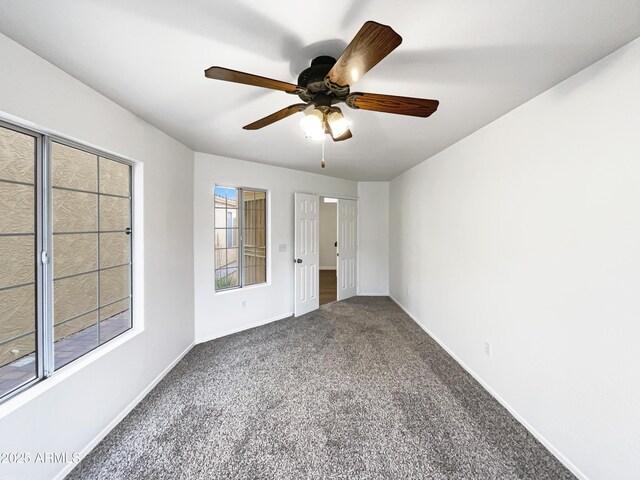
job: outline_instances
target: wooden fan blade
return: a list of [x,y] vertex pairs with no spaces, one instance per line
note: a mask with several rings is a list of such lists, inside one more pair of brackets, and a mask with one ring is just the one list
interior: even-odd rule
[[428,117],[437,110],[439,104],[439,100],[424,99],[409,97],[355,92],[350,94],[346,100],[347,105],[352,108],[404,115],[423,117]]
[[283,91],[290,93],[294,93],[298,90],[304,90],[304,88],[293,84],[255,75],[216,66],[213,66],[206,70],[204,75],[208,78],[249,85]]
[[254,122],[243,127],[243,129],[248,130],[256,130],[264,127],[274,123],[287,117],[293,114],[304,110],[307,106],[307,104],[300,103],[302,104],[295,104],[288,107],[282,109],[274,113]]
[[349,44],[327,76],[332,83],[341,86],[347,86],[353,84],[397,47],[401,44],[402,38],[391,27],[371,21],[367,21]]

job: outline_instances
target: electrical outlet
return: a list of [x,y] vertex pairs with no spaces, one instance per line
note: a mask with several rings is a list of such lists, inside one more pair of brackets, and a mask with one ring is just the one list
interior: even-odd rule
[[485,342],[484,347],[485,353],[487,356],[491,356],[491,345],[489,342]]

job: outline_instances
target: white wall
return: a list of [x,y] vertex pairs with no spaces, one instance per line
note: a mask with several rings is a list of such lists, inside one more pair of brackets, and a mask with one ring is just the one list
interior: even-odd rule
[[358,234],[359,282],[359,295],[389,295],[389,182],[358,182]]
[[[195,222],[194,247],[195,303],[195,320],[196,342],[201,342],[292,315],[294,306],[294,233],[293,226],[294,192],[311,193],[335,197],[357,197],[357,187],[355,182],[314,174],[211,155],[196,153],[194,177],[194,216]],[[270,227],[268,233],[268,276],[270,280],[268,284],[218,293],[214,292],[213,243],[213,188],[216,183],[265,189],[270,192]],[[286,245],[286,251],[280,253],[278,245]]]
[[337,249],[335,246],[337,239],[337,203],[325,203],[321,198],[319,213],[320,218],[319,237],[319,241],[320,269],[336,269],[336,258]]
[[[640,109],[640,40],[635,41],[393,180],[390,198],[391,295],[550,445],[585,479],[640,479],[640,373]],[[484,341],[492,342],[492,357],[484,354]]]
[[[0,406],[0,452],[53,452],[70,454],[83,451],[98,434],[123,412],[143,390],[193,343],[193,153],[187,148],[6,37],[0,34],[0,57],[4,66],[0,79],[0,112],[20,118],[72,138],[141,162],[136,169],[140,197],[137,207],[144,205],[143,211],[138,210],[137,239],[145,239],[135,247],[144,251],[139,264],[136,295],[144,297],[144,319],[144,331],[136,335],[126,334],[130,339],[115,348],[101,348],[58,372],[51,378]],[[52,479],[66,465],[51,463],[11,464],[1,463],[0,478]]]

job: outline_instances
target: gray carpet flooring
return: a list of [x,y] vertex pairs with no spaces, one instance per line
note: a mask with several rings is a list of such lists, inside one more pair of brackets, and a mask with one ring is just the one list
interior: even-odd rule
[[359,297],[326,305],[304,317],[287,319],[196,346],[102,442],[70,473],[68,479],[507,479],[568,479],[574,477],[467,373],[387,297]]

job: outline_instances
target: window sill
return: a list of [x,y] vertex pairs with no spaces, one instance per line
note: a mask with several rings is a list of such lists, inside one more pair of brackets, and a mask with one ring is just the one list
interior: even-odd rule
[[141,333],[144,329],[135,327],[80,357],[56,371],[49,377],[41,379],[25,390],[17,394],[0,405],[0,420],[44,393],[74,374],[120,346],[130,341]]
[[219,291],[214,291],[214,295],[226,295],[232,293],[244,292],[246,291],[263,288],[270,286],[271,282],[262,283],[243,287],[232,288]]

